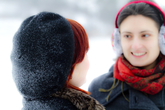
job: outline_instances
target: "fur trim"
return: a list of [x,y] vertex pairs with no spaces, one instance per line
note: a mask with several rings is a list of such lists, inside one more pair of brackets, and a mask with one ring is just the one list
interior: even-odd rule
[[116,28],[114,30],[113,36],[112,34],[113,38],[112,41],[113,39],[112,43],[113,42],[114,49],[118,57],[119,56],[122,54],[121,40],[120,33],[119,34],[119,30],[120,29]]
[[90,96],[80,91],[74,90],[76,89],[65,88],[63,89],[62,90],[57,92],[52,95],[54,97],[58,97],[63,98],[68,100],[80,110],[105,110],[105,109],[100,103]]
[[159,36],[159,44],[160,50],[163,55],[165,55],[165,26],[163,24],[160,29]]

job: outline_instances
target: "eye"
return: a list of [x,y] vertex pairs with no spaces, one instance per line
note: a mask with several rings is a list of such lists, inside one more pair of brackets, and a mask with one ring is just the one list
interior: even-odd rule
[[131,37],[130,35],[124,35],[124,37],[128,38],[132,38]]
[[148,34],[144,34],[144,35],[141,36],[143,37],[149,37],[149,35]]

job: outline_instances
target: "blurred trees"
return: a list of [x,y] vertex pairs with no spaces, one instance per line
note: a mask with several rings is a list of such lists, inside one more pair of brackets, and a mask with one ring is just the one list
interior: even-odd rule
[[0,0],[1,7],[0,10],[0,18],[20,18],[23,20],[28,17],[32,15],[36,14],[42,11],[49,11],[61,14],[64,17],[73,19],[77,21],[84,26],[89,36],[111,36],[112,31],[113,31],[115,16],[120,7],[128,1],[129,0]]

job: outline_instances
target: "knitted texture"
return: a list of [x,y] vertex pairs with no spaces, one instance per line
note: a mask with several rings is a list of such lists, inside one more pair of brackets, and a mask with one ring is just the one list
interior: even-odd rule
[[13,38],[13,46],[11,56],[12,68],[12,72],[13,78],[18,89],[24,97],[31,98],[37,98],[41,97],[48,96],[60,89],[65,85],[72,63],[74,52],[74,37],[72,29],[68,21],[60,15],[48,12],[42,12],[38,14],[30,17],[24,20],[17,32]]
[[159,62],[154,68],[146,70],[147,69],[140,69],[133,66],[126,60],[125,60],[123,56],[119,57],[116,63],[115,62],[114,70],[114,74],[113,72],[114,78],[115,78],[126,83],[130,86],[137,90],[144,92],[151,95],[155,95],[156,94],[162,90],[165,84],[165,77],[164,73],[165,69],[165,57],[164,55],[160,55],[158,59],[158,63]]

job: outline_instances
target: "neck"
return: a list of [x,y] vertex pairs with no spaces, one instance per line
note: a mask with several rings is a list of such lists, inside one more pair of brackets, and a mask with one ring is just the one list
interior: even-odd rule
[[158,58],[154,61],[154,62],[146,66],[141,67],[137,67],[137,68],[142,69],[146,69],[147,70],[152,69],[157,65],[159,61]]
[[[136,67],[135,65],[136,68],[149,70],[150,69],[154,68],[158,63],[160,61],[159,56],[158,57],[155,61],[148,65],[141,67]],[[127,60],[128,63],[129,61],[124,57],[124,58],[126,60]],[[129,64],[130,64],[130,63],[129,62]]]
[[154,68],[158,62],[157,58],[154,62],[149,65],[143,67],[143,69],[149,70],[150,69]]

